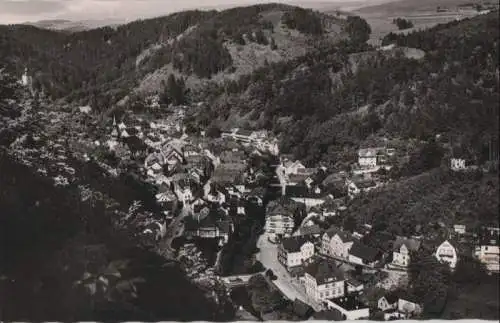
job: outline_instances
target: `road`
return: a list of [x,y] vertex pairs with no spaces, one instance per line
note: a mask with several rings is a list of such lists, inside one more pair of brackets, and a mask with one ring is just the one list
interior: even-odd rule
[[190,208],[188,206],[184,206],[178,216],[169,224],[168,228],[164,238],[160,241],[159,245],[159,249],[162,255],[167,256],[171,256],[174,252],[171,246],[173,239],[182,235],[184,230],[184,225],[182,221],[189,213]]
[[277,253],[277,245],[270,242],[267,235],[264,233],[259,238],[257,245],[259,252],[257,255],[257,259],[261,262],[266,269],[271,269],[278,278],[274,282],[275,286],[288,298],[293,301],[293,300],[298,299],[308,304],[317,311],[321,309],[321,305],[316,303],[307,296],[305,292],[305,289],[297,279],[290,276],[286,269],[278,262]]

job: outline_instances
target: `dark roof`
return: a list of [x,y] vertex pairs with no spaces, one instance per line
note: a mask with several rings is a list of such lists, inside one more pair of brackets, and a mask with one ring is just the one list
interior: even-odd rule
[[408,239],[401,237],[397,237],[393,245],[393,249],[395,250],[399,250],[403,244],[407,247],[409,251],[417,251],[420,247],[420,241],[412,239]]
[[320,320],[337,321],[343,321],[346,319],[345,315],[340,312],[339,310],[335,309],[331,309],[323,311],[317,312],[313,314],[314,319]]
[[354,279],[350,278],[352,279],[350,279],[346,282],[351,285],[356,287],[359,286],[363,285],[363,283]]
[[332,302],[349,311],[355,310],[366,307],[364,303],[361,302],[356,294],[351,294],[353,295],[344,296],[336,298],[330,299]]
[[360,180],[354,181],[354,184],[360,189],[364,189],[376,186],[376,184],[373,180],[369,179],[371,180]]
[[315,225],[301,227],[299,231],[299,232],[301,236],[306,235],[311,235],[320,234],[322,233],[322,229],[317,224],[313,224]]
[[346,175],[342,173],[332,173],[325,178],[322,183],[324,185],[328,185],[338,183],[344,184]]
[[353,236],[349,233],[341,230],[338,228],[334,226],[332,226],[326,231],[330,238],[331,238],[337,234],[341,239],[344,243],[347,242],[353,241],[355,240]]
[[135,136],[131,136],[129,137],[123,139],[123,140],[127,145],[131,151],[146,151],[148,147],[142,140]]
[[253,132],[252,130],[240,129],[235,133],[238,135],[246,136],[250,136]]
[[293,236],[295,237],[291,237],[282,239],[281,243],[283,247],[283,249],[287,251],[288,252],[296,252],[300,251],[300,249],[306,242],[310,241],[310,237],[308,236]]
[[326,196],[327,195],[325,192],[321,191],[317,193],[312,189],[307,188],[305,185],[293,185],[291,186],[287,186],[285,190],[285,194],[287,197],[294,198],[322,198]]
[[397,294],[393,292],[387,294],[383,297],[387,300],[388,304],[393,304],[397,302],[398,302],[399,298]]
[[344,280],[344,276],[342,272],[336,266],[335,262],[327,260],[322,259],[309,265],[305,270],[308,274],[315,278],[318,285],[321,285],[330,282],[339,281]]
[[380,253],[377,249],[370,247],[358,242],[354,242],[354,243],[349,252],[349,254],[350,254],[359,258],[360,258],[368,263],[371,263],[377,260],[380,254]]

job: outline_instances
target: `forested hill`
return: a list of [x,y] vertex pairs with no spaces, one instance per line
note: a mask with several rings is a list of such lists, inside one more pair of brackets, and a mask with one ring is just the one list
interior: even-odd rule
[[[488,145],[498,145],[498,30],[498,12],[405,35],[390,35],[384,40],[385,44],[396,43],[407,48],[402,51],[374,51],[344,43],[294,61],[271,64],[253,73],[250,77],[228,84],[213,101],[210,111],[200,115],[198,121],[204,125],[217,116],[222,116],[221,124],[234,124],[269,128],[282,135],[282,151],[312,164],[321,160],[329,162],[333,165],[352,156],[351,162],[355,162],[353,152],[370,139],[383,137],[409,140],[426,141],[439,135],[441,139],[450,142],[462,149],[463,153],[483,161],[488,158]],[[418,49],[426,53],[421,59],[408,55]]]
[[302,54],[318,40],[326,40],[330,42],[343,37],[341,20],[312,11],[280,4],[265,4],[219,11],[186,11],[159,18],[138,21],[112,28],[106,27],[69,34],[23,25],[0,26],[0,60],[19,77],[27,66],[35,78],[35,88],[42,88],[53,98],[65,98],[70,101],[78,101],[82,104],[90,104],[97,109],[106,109],[140,85],[140,90],[148,92],[158,90],[162,81],[167,79],[167,72],[197,80],[210,78],[218,73],[230,74],[234,77],[251,72],[253,68],[263,65],[267,61],[286,60]]

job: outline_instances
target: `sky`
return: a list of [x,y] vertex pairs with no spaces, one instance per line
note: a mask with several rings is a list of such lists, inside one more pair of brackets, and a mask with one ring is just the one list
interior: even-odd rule
[[[31,22],[50,19],[87,20],[125,20],[129,21],[134,19],[158,16],[177,11],[196,8],[204,9],[217,8],[226,8],[241,5],[247,5],[255,3],[276,2],[286,2],[291,3],[294,1],[280,0],[269,1],[259,0],[0,0],[0,24],[20,23],[29,21]],[[320,2],[324,3],[328,2],[333,4],[342,3],[359,3],[360,1],[371,2],[376,2],[379,0],[300,0],[300,4],[316,3]]]

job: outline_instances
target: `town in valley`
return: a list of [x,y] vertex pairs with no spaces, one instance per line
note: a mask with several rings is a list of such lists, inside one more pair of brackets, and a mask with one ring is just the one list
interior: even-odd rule
[[[159,93],[152,93],[98,112],[93,104],[74,104],[52,100],[46,92],[34,88],[33,71],[25,67],[24,74],[14,80],[23,97],[14,117],[0,117],[0,146],[9,143],[0,153],[35,174],[42,184],[54,187],[54,194],[67,190],[78,203],[74,208],[83,214],[106,214],[110,220],[91,217],[83,222],[86,228],[109,226],[119,239],[124,236],[160,259],[154,266],[176,268],[222,312],[232,310],[231,320],[377,320],[381,321],[436,318],[464,318],[458,308],[467,302],[467,293],[488,293],[478,287],[495,289],[500,271],[500,227],[489,214],[471,215],[466,205],[479,204],[460,195],[461,182],[478,191],[477,196],[490,194],[498,180],[498,149],[489,141],[486,161],[480,161],[468,151],[455,149],[452,136],[432,133],[417,139],[391,135],[389,131],[374,131],[367,125],[362,145],[330,151],[322,146],[322,153],[336,156],[335,162],[296,157],[304,145],[282,150],[283,142],[290,139],[281,133],[241,122],[236,127],[229,122],[197,124],[192,121],[209,108],[210,102],[168,103]],[[123,299],[106,291],[126,272],[114,262],[101,274],[92,274],[92,261],[100,262],[105,256],[97,256],[85,267],[83,276],[74,285],[82,284],[89,295],[102,295],[103,304]],[[491,294],[489,300],[473,299],[469,307],[483,306],[494,313],[499,296]],[[127,294],[141,297],[136,286],[148,279],[147,274],[126,285]],[[427,195],[426,191],[454,206],[445,210]],[[379,46],[378,52],[390,52],[397,45]],[[40,196],[30,208],[35,209],[45,202]],[[6,273],[2,278],[0,288],[11,281]],[[349,115],[364,115],[361,107]],[[23,185],[13,180],[0,185]],[[88,247],[99,249],[101,244],[91,242]],[[300,133],[300,128],[284,131]],[[414,173],[412,167],[426,169]],[[393,215],[403,209],[407,214]],[[444,188],[431,186],[441,182]],[[425,196],[421,201],[412,197]],[[393,197],[401,193],[400,201]]]

